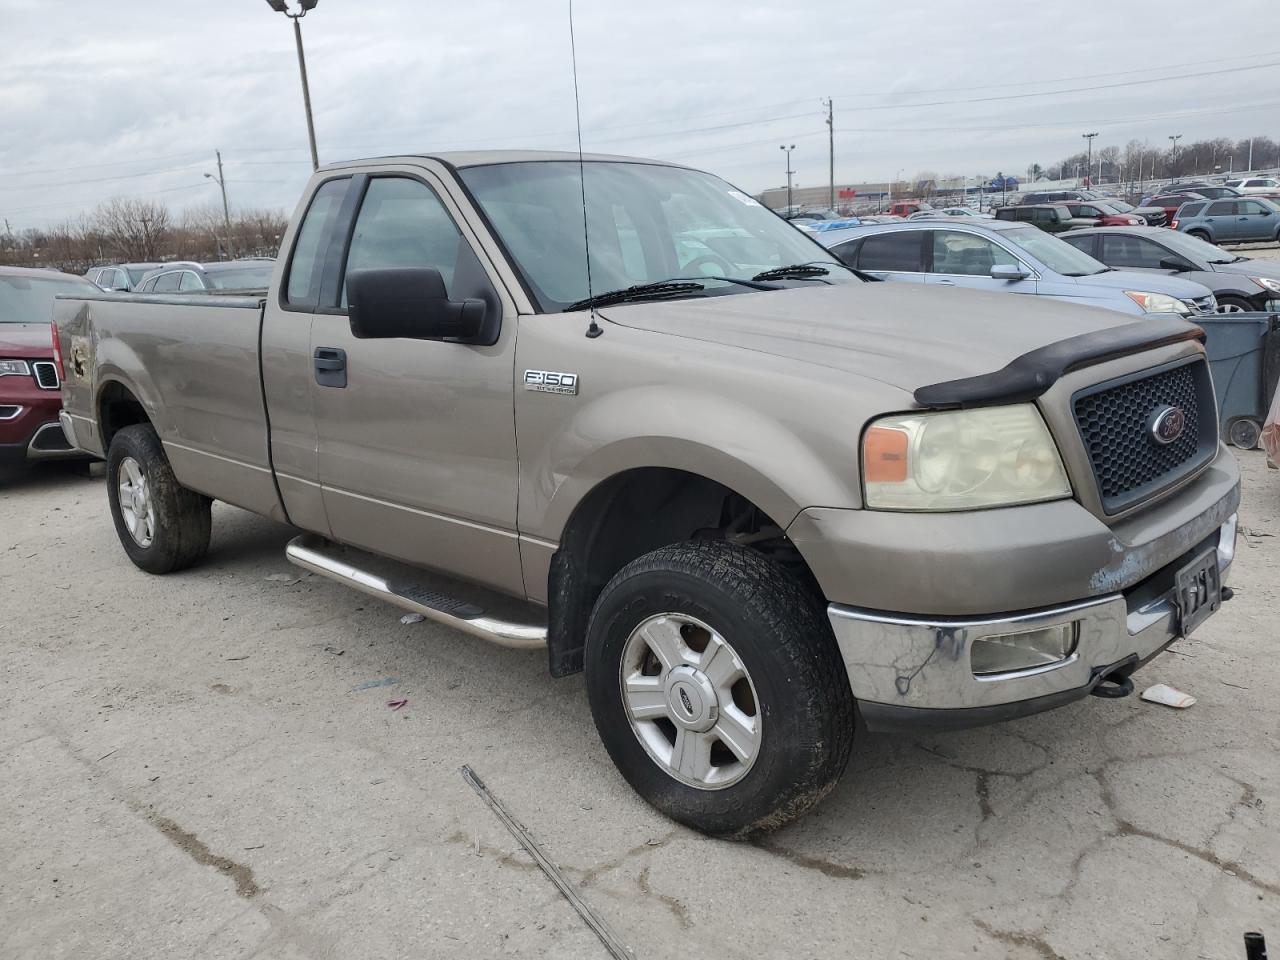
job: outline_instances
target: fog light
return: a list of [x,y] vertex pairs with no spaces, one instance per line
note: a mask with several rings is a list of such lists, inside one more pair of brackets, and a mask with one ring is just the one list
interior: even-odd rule
[[1238,514],[1232,514],[1221,527],[1219,541],[1217,548],[1217,557],[1219,570],[1225,570],[1233,561],[1236,547],[1238,520]]
[[1078,620],[1038,630],[984,637],[974,641],[971,650],[971,667],[975,676],[1000,674],[1053,664],[1069,657],[1075,651],[1078,629]]

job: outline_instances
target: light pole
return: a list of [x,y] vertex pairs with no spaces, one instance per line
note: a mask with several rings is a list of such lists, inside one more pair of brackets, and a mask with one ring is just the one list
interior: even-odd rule
[[208,172],[204,173],[204,177],[215,180],[218,184],[221,191],[227,242],[227,259],[234,259],[234,250],[231,227],[229,216],[229,207],[226,189],[226,183],[223,172],[220,150],[216,151],[218,172],[216,176]]
[[1177,163],[1177,142],[1184,135],[1171,135],[1167,138],[1172,142],[1172,160],[1171,158],[1172,175],[1176,177]]
[[1087,160],[1085,165],[1086,177],[1090,175],[1092,156],[1092,145],[1093,139],[1099,134],[1096,132],[1083,134],[1082,137],[1086,139],[1088,146]]
[[786,158],[787,196],[787,202],[788,214],[792,213],[792,176],[795,172],[791,166],[791,153],[795,148],[795,144],[789,146],[785,145],[780,145],[780,149],[784,151]]
[[299,0],[300,11],[296,13],[290,13],[286,0],[266,0],[274,11],[285,14],[293,23],[297,55],[299,65],[313,170],[318,169],[318,157],[305,59],[299,21],[317,4],[319,0]]

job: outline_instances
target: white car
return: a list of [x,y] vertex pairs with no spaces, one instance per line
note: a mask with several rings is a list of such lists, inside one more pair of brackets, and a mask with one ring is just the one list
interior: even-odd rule
[[946,217],[966,217],[982,219],[994,219],[993,215],[982,213],[967,207],[948,207],[944,208],[936,208],[917,212],[908,216],[907,220],[932,219],[938,219]]
[[1280,191],[1280,179],[1273,177],[1253,177],[1226,181],[1225,186],[1233,188],[1240,194],[1252,194],[1271,193]]

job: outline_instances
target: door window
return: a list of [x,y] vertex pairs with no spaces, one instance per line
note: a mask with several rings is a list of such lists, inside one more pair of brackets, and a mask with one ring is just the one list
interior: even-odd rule
[[[387,177],[372,180],[365,195],[355,226],[347,261],[346,271],[376,268],[434,268],[441,273],[447,293],[451,292],[454,273],[463,244],[461,234],[434,191],[419,181],[407,178]],[[341,305],[346,308],[346,287],[344,279]]]
[[1260,202],[1255,200],[1245,201],[1239,203],[1241,214],[1263,214],[1269,212],[1268,208]]
[[882,234],[870,236],[865,239],[859,252],[858,269],[876,271],[909,272],[923,272],[921,243],[922,231],[894,231]]
[[180,272],[175,271],[163,274],[155,279],[153,290],[158,293],[163,292],[176,292],[178,288],[180,276]]
[[1003,248],[984,237],[957,231],[934,231],[932,237],[933,273],[956,275],[989,277],[991,268],[996,265],[1014,265],[1018,263],[1015,257]]
[[1218,201],[1209,205],[1206,216],[1227,216],[1234,215],[1236,211],[1236,204],[1231,201]]
[[180,276],[180,280],[178,289],[183,292],[196,291],[204,291],[204,285],[198,276],[193,271],[183,271]]
[[1102,261],[1109,266],[1159,269],[1162,260],[1172,256],[1169,252],[1154,242],[1134,236],[1107,234],[1102,237]]
[[314,308],[318,302],[324,259],[335,221],[349,182],[347,178],[327,181],[319,188],[313,198],[298,233],[289,267],[286,289],[286,301],[293,306]]

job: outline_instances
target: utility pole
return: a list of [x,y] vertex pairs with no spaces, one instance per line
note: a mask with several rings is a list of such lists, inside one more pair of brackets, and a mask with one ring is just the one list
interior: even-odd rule
[[1086,179],[1091,177],[1092,149],[1092,140],[1098,136],[1097,132],[1083,134],[1082,137],[1086,139],[1088,147],[1086,166],[1085,164]]
[[286,0],[266,0],[272,9],[285,15],[292,20],[304,102],[313,170],[318,169],[318,156],[305,58],[299,20],[317,5],[318,0],[299,0],[300,12],[295,14],[289,11]]
[[789,146],[785,145],[780,145],[780,149],[784,151],[786,158],[787,198],[787,207],[789,216],[793,213],[792,208],[793,199],[792,182],[792,175],[796,172],[792,169],[790,159],[791,153],[795,148],[794,144]]
[[229,207],[220,150],[216,150],[218,172],[216,176],[206,172],[204,176],[217,182],[221,190],[222,201],[224,213],[224,223],[226,231],[227,251],[227,259],[235,259],[231,225],[229,215]]
[[833,111],[833,102],[831,98],[827,98],[825,102],[827,109],[826,123],[829,129],[829,209],[835,211],[834,157],[834,134]]
[[1253,145],[1254,139],[1251,137],[1249,141],[1248,160],[1248,170],[1253,171]]
[[1184,135],[1171,135],[1167,138],[1172,142],[1172,153],[1171,166],[1173,171],[1172,175],[1176,177],[1177,163],[1177,142]]

